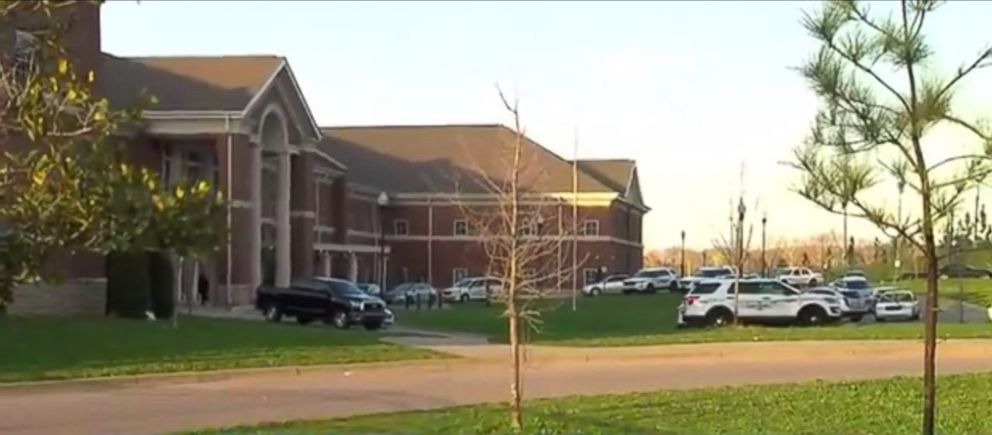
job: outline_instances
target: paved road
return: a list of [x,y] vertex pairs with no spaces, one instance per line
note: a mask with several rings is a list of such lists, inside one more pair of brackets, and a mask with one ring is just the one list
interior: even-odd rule
[[[507,395],[509,377],[505,362],[507,347],[470,343],[435,347],[439,350],[459,354],[465,359],[381,365],[254,372],[200,380],[149,381],[135,385],[103,383],[24,388],[0,388],[0,433],[29,435],[86,434],[143,434],[279,420],[344,416],[375,412],[431,408],[503,400]],[[530,398],[758,383],[773,383],[820,379],[856,379],[920,374],[920,343],[899,341],[895,342],[836,342],[734,343],[626,348],[529,348],[525,374],[525,395]],[[959,341],[943,343],[939,363],[941,373],[992,370],[992,341]]]

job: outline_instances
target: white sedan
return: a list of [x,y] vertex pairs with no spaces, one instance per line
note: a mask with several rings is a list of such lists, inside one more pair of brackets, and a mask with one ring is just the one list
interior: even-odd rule
[[892,320],[918,320],[920,316],[920,310],[919,301],[914,293],[904,290],[888,291],[881,294],[877,302],[875,309],[875,316],[877,321]]

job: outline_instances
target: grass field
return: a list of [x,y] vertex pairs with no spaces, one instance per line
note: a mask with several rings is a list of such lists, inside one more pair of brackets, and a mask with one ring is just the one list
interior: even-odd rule
[[[992,280],[988,279],[964,279],[949,278],[940,281],[939,288],[939,293],[942,298],[953,299],[961,299],[983,307],[987,307],[992,306]],[[925,280],[911,280],[891,284],[909,289],[919,293],[925,293],[926,288],[926,284]]]
[[[545,344],[575,346],[619,346],[707,342],[850,339],[922,339],[922,326],[918,323],[894,323],[861,325],[845,324],[812,328],[790,327],[755,327],[704,329],[680,329],[676,327],[676,308],[681,298],[679,294],[662,293],[654,295],[612,296],[579,299],[578,311],[572,312],[570,302],[562,302],[543,314],[539,331],[529,333],[528,341]],[[473,303],[456,305],[448,309],[437,311],[426,310],[402,312],[399,317],[401,325],[444,331],[469,332],[486,336],[496,342],[506,342],[507,328],[499,307]],[[948,338],[992,338],[992,325],[943,323],[939,327],[939,335]]]
[[338,331],[328,328],[304,327],[294,324],[276,325],[259,322],[194,318],[181,318],[179,329],[174,329],[167,323],[97,318],[89,319],[65,318],[0,318],[0,342],[4,346],[0,356],[0,382],[61,379],[238,368],[347,363],[424,358],[438,355],[427,351],[379,342],[377,334],[364,331]]
[[[556,399],[531,401],[525,405],[525,428],[527,433],[553,434],[704,433],[905,434],[920,433],[920,379],[897,378],[888,380],[839,383],[814,383],[726,388]],[[345,419],[289,423],[237,428],[205,433],[247,434],[402,433],[406,434],[467,433],[508,433],[507,414],[504,405],[484,405],[419,412],[373,415]],[[937,432],[943,434],[992,434],[992,419],[988,418],[989,405],[992,401],[992,374],[944,376],[938,382],[939,390]]]

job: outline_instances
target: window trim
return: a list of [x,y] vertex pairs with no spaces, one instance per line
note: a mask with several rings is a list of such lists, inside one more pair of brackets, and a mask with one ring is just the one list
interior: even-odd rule
[[[580,235],[587,236],[600,236],[600,223],[598,219],[584,219],[582,223],[582,234]],[[595,231],[590,232],[588,229],[590,224],[594,224]]]
[[[454,219],[452,225],[453,225],[452,230],[452,234],[455,236],[469,236],[469,228],[467,219]],[[464,224],[464,233],[460,234],[458,230],[460,224]]]
[[[409,219],[398,218],[393,220],[393,234],[402,236],[410,234],[410,230]],[[400,223],[405,227],[405,231],[401,232],[399,230]]]

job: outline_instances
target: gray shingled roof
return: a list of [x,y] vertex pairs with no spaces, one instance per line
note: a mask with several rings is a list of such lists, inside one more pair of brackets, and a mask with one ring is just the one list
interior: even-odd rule
[[[325,139],[321,144],[321,149],[348,167],[348,179],[368,186],[403,193],[441,192],[484,193],[489,191],[479,182],[480,174],[492,180],[505,180],[514,138],[513,130],[501,125],[437,125],[433,126],[391,126],[323,128]],[[525,136],[522,158],[524,170],[521,184],[531,191],[550,192],[570,192],[572,188],[572,162],[564,159]],[[611,177],[600,174],[591,174],[585,165],[579,165],[578,186],[580,192],[616,192],[624,195],[626,182],[616,183]]]
[[283,59],[276,56],[161,57],[146,57],[124,58],[105,54],[100,82],[103,95],[116,106],[133,105],[143,90],[157,97],[158,104],[147,109],[167,111],[242,111],[255,95],[260,92],[268,80],[282,63]]
[[626,194],[631,177],[636,167],[636,163],[632,160],[626,159],[583,160],[581,158],[578,162],[579,167],[583,170],[618,192],[622,194]]

